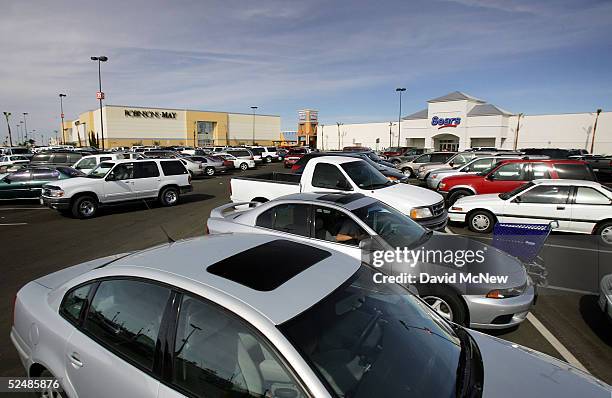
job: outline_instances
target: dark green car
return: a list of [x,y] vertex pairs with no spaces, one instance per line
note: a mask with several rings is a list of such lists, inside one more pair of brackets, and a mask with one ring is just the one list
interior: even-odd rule
[[46,167],[26,167],[12,173],[0,175],[0,199],[36,199],[40,197],[43,185],[53,181],[85,175],[79,171],[68,167],[56,167],[52,168]]

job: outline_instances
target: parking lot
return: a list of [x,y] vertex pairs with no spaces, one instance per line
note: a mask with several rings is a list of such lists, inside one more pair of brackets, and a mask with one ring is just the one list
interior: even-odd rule
[[[0,281],[0,331],[6,342],[0,346],[0,376],[14,376],[24,374],[9,337],[14,293],[24,284],[45,274],[88,260],[112,254],[140,249],[167,242],[169,237],[176,240],[205,234],[206,219],[212,208],[228,202],[230,174],[193,181],[193,193],[183,196],[178,206],[166,208],[153,204],[138,203],[105,208],[98,217],[86,220],[68,218],[35,202],[0,202],[0,235],[4,267]],[[571,362],[607,382],[612,384],[612,328],[605,321],[597,305],[595,292],[598,273],[611,272],[612,253],[598,251],[598,247],[592,247],[587,239],[582,240],[570,235],[552,234],[542,254],[551,272],[551,289],[542,289],[536,306],[528,320],[515,330],[492,333],[497,336]],[[473,235],[465,228],[451,224],[447,232],[464,235]],[[269,171],[283,171],[282,163],[262,167]],[[261,172],[261,168],[241,173],[245,175]]]

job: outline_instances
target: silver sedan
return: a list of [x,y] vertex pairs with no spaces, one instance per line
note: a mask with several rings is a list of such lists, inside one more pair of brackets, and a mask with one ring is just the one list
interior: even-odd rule
[[528,349],[447,322],[400,285],[373,283],[374,271],[349,257],[323,247],[262,235],[221,235],[175,242],[140,252],[93,260],[40,278],[24,286],[16,296],[11,337],[29,377],[57,377],[63,392],[50,388],[42,396],[97,397],[283,397],[302,398],[406,396],[431,397],[468,396],[468,391],[484,397],[610,397],[611,387],[563,362]]

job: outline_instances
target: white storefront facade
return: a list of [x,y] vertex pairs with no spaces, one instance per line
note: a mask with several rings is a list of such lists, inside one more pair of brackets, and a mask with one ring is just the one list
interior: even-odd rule
[[454,92],[447,95],[427,101],[427,108],[403,117],[401,123],[401,135],[398,136],[398,121],[370,123],[319,126],[319,148],[328,150],[357,145],[378,149],[394,146],[410,146],[435,150],[461,150],[473,147],[494,147],[506,149],[515,149],[535,147],[546,148],[591,149],[596,118],[597,124],[593,153],[612,154],[612,112],[601,112],[597,118],[597,112],[539,115],[521,115],[513,113],[461,92]]

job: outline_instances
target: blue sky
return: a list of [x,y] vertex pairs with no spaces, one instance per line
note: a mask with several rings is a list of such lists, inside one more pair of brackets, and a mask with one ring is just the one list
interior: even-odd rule
[[[384,121],[398,118],[396,86],[407,87],[403,100],[404,115],[425,108],[425,101],[458,89],[514,112],[535,113],[581,112],[612,108],[612,1],[579,1],[450,0],[410,1],[187,1],[106,1],[14,1],[4,4],[0,16],[0,108],[18,114],[29,111],[28,128],[47,133],[59,128],[59,92],[66,92],[65,111],[67,119],[96,106],[97,71],[90,55],[107,55],[110,61],[103,65],[103,84],[109,104],[118,104],[245,112],[255,104],[261,113],[281,115],[283,129],[296,129],[297,109],[318,108],[322,123]],[[6,123],[0,123],[0,139],[6,135]],[[14,116],[11,125],[14,129],[18,121]]]

